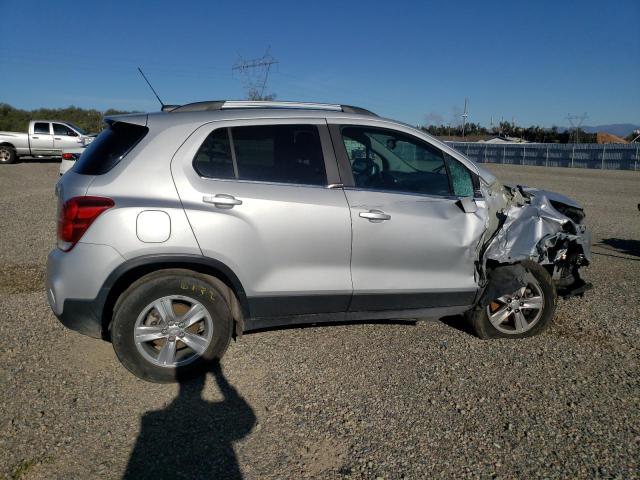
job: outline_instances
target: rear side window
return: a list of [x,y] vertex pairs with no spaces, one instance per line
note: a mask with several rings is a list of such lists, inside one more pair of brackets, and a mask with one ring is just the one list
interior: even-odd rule
[[50,133],[50,128],[49,123],[41,123],[39,122],[34,124],[34,134],[44,134],[49,135]]
[[317,127],[313,125],[274,125],[272,126],[253,126],[232,128],[232,134],[237,164],[238,175],[239,179],[260,181],[316,185],[326,185],[326,175],[321,143]]
[[311,185],[326,185],[327,181],[323,153],[318,128],[313,125],[270,125],[260,126],[234,127],[230,129],[230,138],[226,137],[228,130],[222,129],[213,131],[207,138],[194,158],[194,168],[202,176],[212,178],[235,178],[243,180]]
[[73,171],[79,174],[92,175],[98,175],[106,173],[118,164],[126,155],[148,132],[148,128],[143,126],[121,122],[116,122],[109,125],[109,127],[102,131],[83,153],[78,162],[73,166]]

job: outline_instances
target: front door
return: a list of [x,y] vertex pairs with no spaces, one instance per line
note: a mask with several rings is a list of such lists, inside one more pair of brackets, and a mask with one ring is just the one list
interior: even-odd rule
[[77,148],[81,145],[78,139],[78,133],[73,130],[66,125],[54,122],[52,125],[54,133],[54,149],[57,154],[61,154],[64,149]]
[[330,188],[330,184],[337,183],[337,167],[325,121],[309,119],[288,120],[217,122],[205,125],[196,131],[176,154],[172,163],[172,172],[189,221],[204,255],[222,262],[235,272],[244,287],[252,317],[267,317],[314,313],[343,312],[347,310],[352,291],[350,272],[351,224],[346,199],[342,189]]
[[350,167],[352,178],[346,180],[345,191],[352,217],[353,232],[351,264],[354,294],[350,309],[354,311],[383,310],[400,310],[412,308],[430,308],[471,305],[477,290],[475,271],[476,250],[485,226],[486,212],[481,208],[469,214],[464,211],[460,198],[474,196],[473,175],[466,167],[434,146],[418,138],[399,131],[383,128],[353,125],[331,127],[333,133],[342,138],[335,144],[344,149],[337,154],[347,158],[341,163]]

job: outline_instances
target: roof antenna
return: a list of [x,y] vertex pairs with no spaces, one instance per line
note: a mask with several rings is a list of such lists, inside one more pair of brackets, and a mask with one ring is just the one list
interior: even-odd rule
[[165,105],[162,101],[157,93],[139,66],[138,70],[141,75],[158,100],[161,105],[161,111],[171,110],[177,106],[171,105]]

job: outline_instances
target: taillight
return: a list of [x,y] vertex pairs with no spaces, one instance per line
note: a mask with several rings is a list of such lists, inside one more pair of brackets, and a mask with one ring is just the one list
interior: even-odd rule
[[64,251],[70,251],[84,234],[96,218],[104,211],[114,206],[113,199],[103,197],[85,196],[83,197],[74,197],[59,205],[58,220],[58,248]]
[[74,160],[75,157],[74,156],[72,153],[66,153],[66,152],[62,154],[62,159],[65,160]]

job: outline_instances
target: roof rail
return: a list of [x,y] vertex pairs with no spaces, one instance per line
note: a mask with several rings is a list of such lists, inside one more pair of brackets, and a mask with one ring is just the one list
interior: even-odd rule
[[185,112],[212,111],[230,109],[251,109],[264,108],[287,109],[305,109],[331,111],[377,116],[376,114],[363,108],[346,105],[319,103],[283,101],[231,101],[220,100],[216,101],[210,101],[196,102],[162,110],[172,112]]

